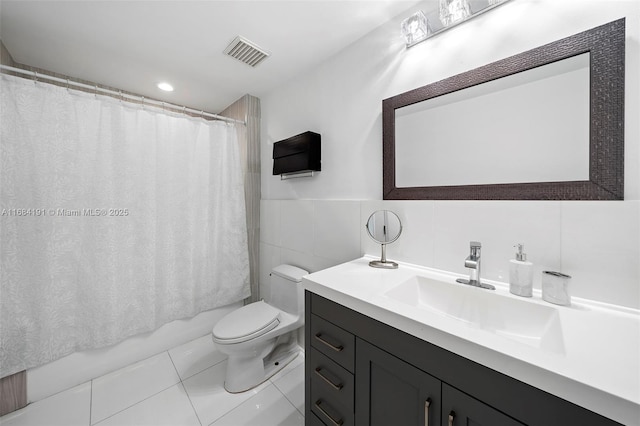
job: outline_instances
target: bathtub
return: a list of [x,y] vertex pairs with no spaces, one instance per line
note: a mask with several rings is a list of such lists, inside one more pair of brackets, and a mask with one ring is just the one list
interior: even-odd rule
[[233,304],[203,312],[190,319],[178,320],[166,324],[155,331],[134,336],[112,346],[98,349],[76,352],[50,363],[31,369],[27,370],[27,401],[31,403],[73,387],[164,351],[210,333],[216,322],[229,312],[242,306],[242,301]]

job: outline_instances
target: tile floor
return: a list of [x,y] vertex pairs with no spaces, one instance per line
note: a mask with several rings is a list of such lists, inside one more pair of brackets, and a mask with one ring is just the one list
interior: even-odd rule
[[250,425],[269,426],[283,425],[304,426],[304,355],[302,351],[292,362],[269,380],[252,390],[241,394],[228,394],[223,387],[226,360],[224,355],[217,351],[208,335],[29,405],[22,409],[0,418],[0,426],[92,426],[166,425],[171,426],[237,426]]

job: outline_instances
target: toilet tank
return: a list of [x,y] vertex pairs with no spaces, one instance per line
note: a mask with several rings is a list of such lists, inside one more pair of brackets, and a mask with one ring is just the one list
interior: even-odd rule
[[304,311],[304,292],[301,283],[302,277],[310,272],[305,270],[291,265],[283,264],[272,269],[270,276],[270,286],[269,299],[267,302],[271,305],[284,311],[296,315],[302,315]]

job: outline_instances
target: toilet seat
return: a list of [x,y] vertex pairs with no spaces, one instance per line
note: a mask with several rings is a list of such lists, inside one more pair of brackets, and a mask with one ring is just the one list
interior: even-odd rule
[[273,307],[262,301],[258,301],[244,306],[230,313],[221,319],[214,327],[212,333],[212,337],[214,342],[222,344],[229,344],[242,342],[250,340],[260,336],[277,327],[280,322],[280,311]]

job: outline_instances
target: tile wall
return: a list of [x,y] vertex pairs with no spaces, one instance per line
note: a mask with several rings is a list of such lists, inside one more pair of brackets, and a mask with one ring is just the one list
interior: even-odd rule
[[364,226],[368,217],[374,210],[385,209],[397,212],[403,224],[403,233],[399,240],[387,247],[387,258],[464,274],[463,262],[468,253],[470,239],[482,242],[482,275],[489,279],[508,282],[509,262],[514,256],[516,243],[523,243],[528,257],[534,264],[534,286],[540,288],[541,270],[557,270],[572,276],[571,291],[574,296],[640,309],[640,201],[611,202],[511,201],[416,201],[336,200],[261,200],[260,279],[263,297],[268,295],[269,272],[274,265],[290,263],[313,272],[369,254],[378,256],[381,248],[368,237]]

